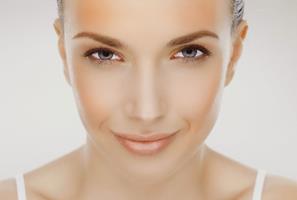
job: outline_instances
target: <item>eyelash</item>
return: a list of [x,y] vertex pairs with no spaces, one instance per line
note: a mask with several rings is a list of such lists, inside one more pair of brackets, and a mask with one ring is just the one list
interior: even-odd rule
[[[204,47],[200,45],[194,44],[190,45],[188,45],[181,48],[177,53],[181,53],[186,50],[193,50],[202,52],[200,56],[195,57],[178,57],[176,58],[180,58],[182,62],[188,63],[189,62],[194,62],[199,61],[199,60],[211,55],[212,54],[209,50]],[[97,53],[107,52],[113,55],[112,58],[113,58],[115,54],[118,58],[119,57],[114,51],[107,48],[106,48],[100,47],[102,48],[97,48],[88,50],[85,54],[84,52],[84,57],[86,57],[92,60],[94,60],[100,64],[103,63],[108,64],[112,64],[117,61],[122,61],[124,60],[120,58],[119,60],[113,60],[105,59],[107,60],[94,58],[94,56],[91,56],[95,53],[99,54]],[[198,54],[196,52],[195,56]]]
[[196,57],[197,53],[196,52],[195,57],[182,57],[180,58],[182,62],[188,63],[189,62],[195,62],[199,61],[204,58],[209,56],[213,54],[210,51],[204,47],[200,45],[194,44],[190,45],[187,45],[183,47],[178,51],[176,52],[179,53],[181,52],[181,55],[183,51],[188,50],[193,50],[197,51],[197,50],[201,52],[201,55]]

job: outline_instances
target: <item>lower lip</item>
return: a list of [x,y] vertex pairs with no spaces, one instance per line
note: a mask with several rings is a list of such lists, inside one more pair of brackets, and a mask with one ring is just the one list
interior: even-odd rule
[[121,144],[129,151],[135,154],[140,155],[151,155],[156,154],[160,152],[166,147],[168,146],[173,139],[175,134],[172,135],[163,139],[158,140],[154,141],[144,142],[139,142],[130,140],[117,136],[116,137]]

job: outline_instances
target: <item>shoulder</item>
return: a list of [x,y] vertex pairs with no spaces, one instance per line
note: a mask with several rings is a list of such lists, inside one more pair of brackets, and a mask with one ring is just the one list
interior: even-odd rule
[[[0,180],[0,200],[18,200],[17,188],[15,178],[7,178],[9,179]],[[35,191],[28,190],[28,187],[26,187],[27,199],[28,197],[28,196],[33,200],[47,200],[38,193],[34,192]]]
[[267,174],[264,185],[263,190],[263,200],[276,200],[280,199],[285,200],[296,200],[297,198],[297,182],[294,180],[284,177],[277,175],[271,174]]
[[0,199],[11,200],[17,200],[16,185],[14,179],[10,178],[11,179],[0,180]]
[[[77,168],[79,168],[80,161],[80,150],[83,148],[78,148],[55,159],[24,174],[24,180],[26,184],[26,192],[28,192],[28,196],[32,195],[37,196],[36,200],[67,199],[74,199],[75,195],[79,188],[79,184],[75,185],[78,179],[80,182],[80,178],[77,172]],[[65,188],[62,191],[61,188]],[[67,188],[64,186],[67,185]]]
[[[213,173],[217,174],[211,183],[214,185],[221,184],[217,187],[217,191],[225,191],[218,195],[215,199],[222,197],[227,197],[223,199],[246,200],[251,200],[255,188],[255,182],[257,175],[258,170],[242,163],[229,157],[214,151],[210,151],[212,155],[211,157],[213,161],[212,162],[215,169]],[[262,194],[262,200],[297,200],[297,181],[277,175],[273,174],[267,173],[265,177]]]
[[[287,178],[277,175],[271,174],[267,174],[265,178],[264,183],[262,190],[262,195],[261,200],[297,200],[297,182],[291,179]],[[255,181],[253,181],[250,185],[250,186],[243,190],[236,196],[231,199],[240,200],[251,200],[255,189]]]

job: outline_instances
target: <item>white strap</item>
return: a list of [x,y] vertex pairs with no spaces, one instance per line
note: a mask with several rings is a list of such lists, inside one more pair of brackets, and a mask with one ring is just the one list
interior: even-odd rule
[[262,196],[263,187],[265,179],[266,172],[265,170],[259,169],[257,173],[256,182],[255,180],[255,185],[253,193],[253,197],[252,200],[261,200]]
[[25,187],[24,178],[22,173],[19,173],[15,176],[17,189],[18,200],[26,200],[26,196]]

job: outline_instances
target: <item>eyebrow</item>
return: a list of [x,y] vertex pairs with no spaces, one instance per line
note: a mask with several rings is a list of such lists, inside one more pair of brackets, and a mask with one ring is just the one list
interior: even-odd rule
[[219,39],[219,37],[216,33],[206,30],[201,30],[203,31],[199,31],[188,34],[174,39],[170,41],[169,42],[166,46],[169,47],[175,46],[191,42],[197,39],[204,37],[210,37],[214,38]]
[[[107,45],[115,48],[122,49],[127,48],[127,45],[116,39],[108,36],[95,33],[91,32],[81,32],[77,34],[71,39],[82,38],[89,38],[96,41]],[[210,37],[214,38],[219,39],[219,37],[216,33],[206,30],[201,30],[203,31],[198,31],[185,35],[179,37],[171,40],[168,42],[166,46],[169,47],[175,46],[191,42],[202,37]]]

